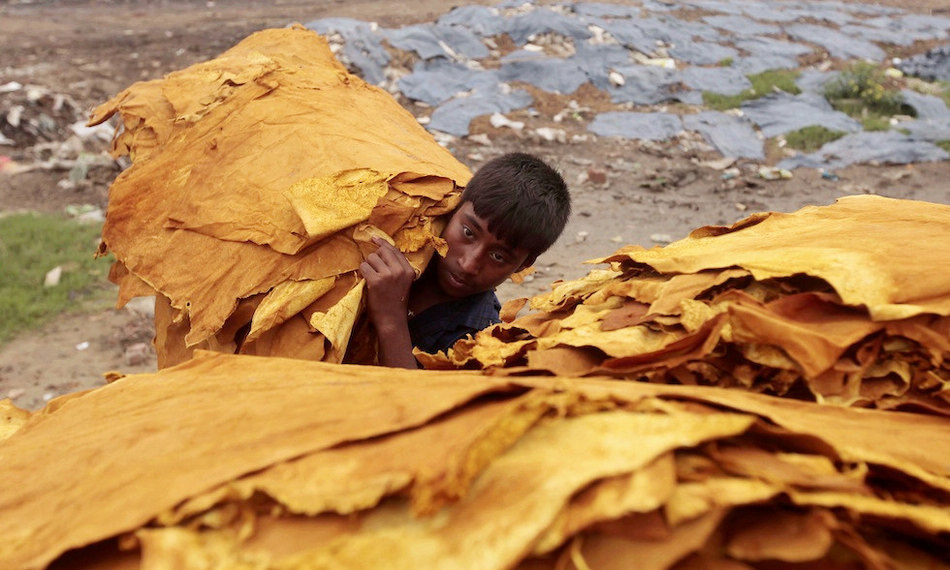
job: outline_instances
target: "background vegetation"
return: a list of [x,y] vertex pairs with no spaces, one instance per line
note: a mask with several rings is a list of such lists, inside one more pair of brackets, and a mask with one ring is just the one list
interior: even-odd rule
[[[99,308],[114,301],[114,289],[107,279],[111,260],[107,257],[98,259],[94,258],[101,234],[101,224],[86,224],[58,216],[25,213],[0,217],[0,343],[10,339],[16,332],[37,326],[66,311]],[[61,268],[61,277],[56,285],[44,286],[46,274],[57,267]]]

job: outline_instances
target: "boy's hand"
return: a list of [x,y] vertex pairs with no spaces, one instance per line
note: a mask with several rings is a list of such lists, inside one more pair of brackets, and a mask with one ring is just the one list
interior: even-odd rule
[[359,270],[366,282],[367,290],[367,303],[371,318],[378,330],[394,320],[405,322],[407,316],[409,291],[416,275],[414,270],[404,255],[388,242],[375,236],[372,240],[378,247],[377,251],[369,254],[364,262],[359,266]]

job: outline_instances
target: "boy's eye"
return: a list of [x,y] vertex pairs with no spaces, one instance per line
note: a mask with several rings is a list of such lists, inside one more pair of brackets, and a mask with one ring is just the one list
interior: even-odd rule
[[496,252],[492,252],[490,255],[492,260],[498,263],[507,263],[507,259],[503,254]]
[[474,234],[470,228],[466,226],[462,226],[463,235],[468,238],[470,238],[474,236]]

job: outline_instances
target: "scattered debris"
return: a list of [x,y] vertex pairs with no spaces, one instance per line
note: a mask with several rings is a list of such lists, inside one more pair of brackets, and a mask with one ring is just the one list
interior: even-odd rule
[[62,266],[57,266],[45,273],[44,282],[44,287],[54,287],[58,285],[61,279],[62,274],[63,270]]
[[791,179],[793,176],[790,170],[776,167],[763,166],[758,169],[758,177],[768,180],[774,180]]
[[524,127],[524,123],[520,121],[514,121],[509,119],[504,115],[500,113],[493,113],[490,118],[490,124],[496,128],[508,127],[517,132],[520,132]]
[[532,138],[536,139],[539,142],[550,142],[567,143],[567,133],[562,129],[547,127],[540,127],[532,131]]

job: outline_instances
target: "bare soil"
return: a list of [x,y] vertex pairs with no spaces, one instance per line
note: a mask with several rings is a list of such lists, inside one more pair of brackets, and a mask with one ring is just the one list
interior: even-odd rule
[[[587,135],[585,125],[595,112],[610,108],[608,97],[587,85],[569,96],[552,96],[535,91],[538,117],[525,112],[509,114],[509,119],[526,122],[524,131],[492,127],[486,119],[476,120],[473,131],[484,136],[448,142],[454,155],[474,170],[487,159],[512,150],[536,153],[558,166],[571,187],[575,212],[563,238],[536,264],[537,272],[522,285],[506,284],[498,291],[503,299],[530,296],[548,289],[553,280],[578,278],[590,269],[583,261],[608,255],[624,244],[654,245],[681,238],[697,226],[729,224],[757,210],[792,211],[809,204],[827,204],[846,194],[869,193],[939,202],[949,202],[946,162],[905,166],[863,165],[836,171],[837,180],[824,179],[819,171],[798,168],[790,180],[766,181],[756,174],[759,164],[741,163],[726,165],[700,139],[688,136],[662,143],[621,142],[590,137],[580,142],[570,142],[572,135]],[[0,2],[0,85],[13,81],[45,90],[51,107],[62,94],[57,114],[62,115],[73,106],[78,121],[97,105],[135,81],[152,79],[219,54],[256,30],[342,15],[393,27],[436,19],[461,1],[415,0],[407,11],[404,3],[381,0],[274,1],[230,0],[195,2],[180,0],[21,1]],[[0,398],[9,397],[19,406],[34,409],[56,395],[101,385],[105,371],[144,372],[156,369],[149,344],[152,332],[147,304],[138,303],[132,308],[116,309],[99,305],[61,316],[39,331],[27,332],[0,347]],[[106,209],[109,185],[123,165],[106,161],[90,165],[87,178],[69,184],[69,165],[56,164],[56,148],[70,137],[68,117],[49,112],[58,122],[41,132],[7,134],[17,145],[0,145],[0,213],[24,210],[62,213],[67,206],[86,205]],[[878,2],[922,13],[946,13],[946,0],[890,0]],[[543,125],[565,130],[568,142],[550,142],[530,133]],[[83,152],[99,154],[108,146],[104,140],[83,141]],[[5,161],[22,166],[44,161],[46,167],[23,171],[2,168]],[[555,123],[553,117],[573,103],[578,110],[571,118]],[[740,175],[725,179],[723,167],[740,167]],[[414,113],[425,116],[427,109],[402,101]],[[484,0],[468,0],[468,4],[495,4]],[[928,47],[915,46],[901,55]]]

